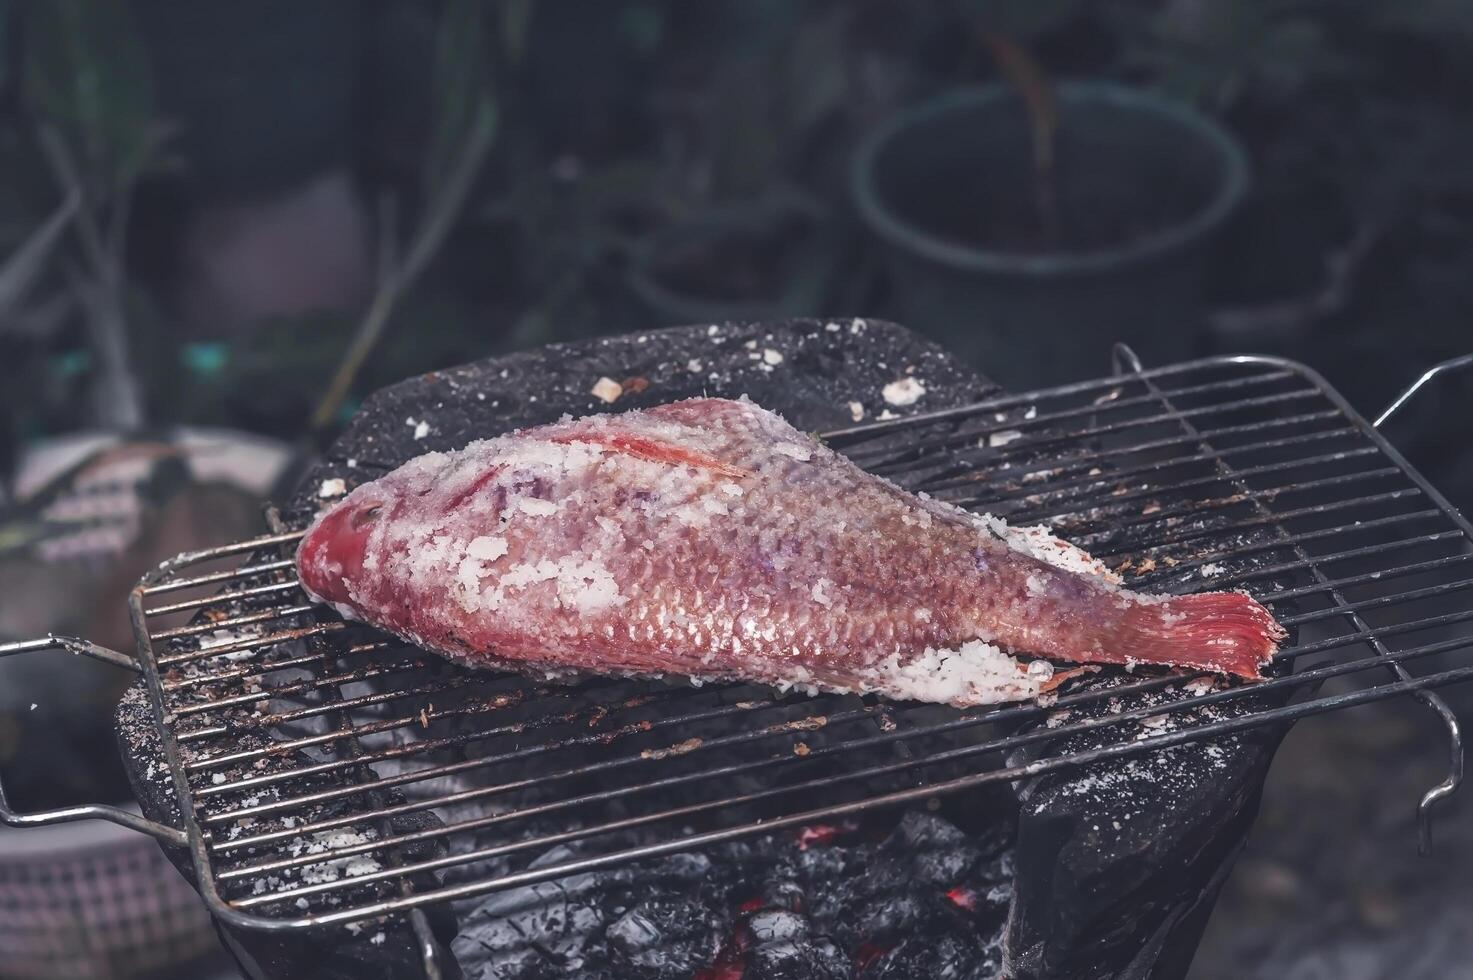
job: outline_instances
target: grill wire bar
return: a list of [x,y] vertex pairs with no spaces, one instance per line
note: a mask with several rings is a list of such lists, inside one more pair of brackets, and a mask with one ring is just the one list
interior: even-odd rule
[[[1399,695],[1416,696],[1448,725],[1452,773],[1420,806],[1423,836],[1431,806],[1458,785],[1462,740],[1432,688],[1473,678],[1473,528],[1316,374],[1294,363],[1263,357],[1217,358],[1146,370],[1124,350],[1114,376],[826,434],[829,445],[904,486],[1021,524],[1042,523],[1107,560],[1132,586],[1172,592],[1242,587],[1266,603],[1294,633],[1267,682],[1239,686],[1188,673],[1139,671],[1067,684],[1055,701],[958,710],[839,695],[802,697],[744,684],[685,686],[599,677],[561,685],[455,667],[305,601],[289,557],[308,515],[296,515],[256,541],[181,556],[142,582],[130,599],[140,657],[201,890],[215,914],[237,926],[275,931],[352,923],[736,839],[855,816],[884,807],[1259,728]],[[1070,710],[1148,694],[1119,711],[1072,719]],[[1066,755],[1052,746],[1085,731],[1098,746]],[[433,952],[422,915],[416,932]]]

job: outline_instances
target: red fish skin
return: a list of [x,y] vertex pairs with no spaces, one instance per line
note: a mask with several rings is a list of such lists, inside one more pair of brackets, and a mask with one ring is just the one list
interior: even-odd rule
[[1017,664],[1018,681],[916,686],[939,652],[978,640],[1060,662],[1173,664],[1256,678],[1283,634],[1266,609],[1238,592],[1167,598],[1132,594],[1100,575],[1058,567],[1016,547],[1005,526],[909,493],[860,469],[751,402],[699,398],[638,412],[566,421],[472,444],[457,453],[430,453],[355,491],[319,517],[298,547],[298,569],[308,593],[345,613],[473,666],[744,679],[971,704],[1036,695],[1049,675]]

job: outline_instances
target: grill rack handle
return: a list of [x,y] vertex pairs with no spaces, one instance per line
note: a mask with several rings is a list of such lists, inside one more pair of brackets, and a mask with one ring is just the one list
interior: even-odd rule
[[[1438,694],[1424,688],[1410,693],[1437,716],[1447,736],[1449,755],[1447,777],[1425,792],[1417,807],[1418,829],[1418,853],[1425,857],[1432,854],[1432,811],[1438,803],[1454,794],[1460,787],[1464,777],[1464,756],[1461,724],[1457,716]],[[1398,395],[1370,425],[1377,430],[1404,407],[1418,392],[1439,375],[1473,366],[1473,353],[1444,360],[1428,369]],[[1115,375],[1140,374],[1146,369],[1138,354],[1127,344],[1118,341],[1112,349],[1112,367]],[[1393,664],[1390,669],[1398,679],[1405,682],[1412,678],[1401,664]]]
[[[1443,781],[1429,789],[1424,795],[1418,806],[1419,828],[1419,853],[1425,857],[1432,853],[1431,812],[1436,804],[1454,794],[1463,780],[1464,766],[1461,724],[1456,715],[1441,697],[1430,691],[1423,690],[1416,695],[1441,721],[1449,739],[1449,763],[1448,774]],[[1375,419],[1371,426],[1378,430],[1416,396],[1418,392],[1440,375],[1473,366],[1473,353],[1444,360],[1429,368],[1399,394]]]
[[[0,824],[19,828],[59,824],[91,819],[102,819],[154,837],[163,843],[182,847],[188,844],[184,831],[142,817],[138,814],[111,805],[85,804],[26,814],[18,813],[10,806],[2,781],[0,781]],[[122,653],[77,638],[49,635],[39,639],[0,644],[0,657],[60,650],[72,655],[85,656],[139,673],[140,667],[134,659]]]
[[1372,424],[1378,429],[1405,406],[1405,404],[1425,386],[1440,374],[1473,366],[1473,352],[1443,361],[1429,368],[1410,385],[1378,415]]

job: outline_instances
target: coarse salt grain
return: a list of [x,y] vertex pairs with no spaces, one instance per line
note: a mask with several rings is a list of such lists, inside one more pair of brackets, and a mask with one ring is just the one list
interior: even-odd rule
[[865,412],[863,404],[858,401],[848,401],[847,406],[853,421],[858,422],[864,418]]
[[923,383],[912,377],[905,377],[885,385],[882,391],[882,396],[888,404],[899,407],[913,405],[927,392]]
[[927,648],[923,653],[903,659],[894,653],[873,667],[869,680],[874,687],[893,697],[940,703],[991,703],[1032,698],[1042,694],[1054,671],[1048,661],[1034,661],[1026,666],[994,645],[977,639],[950,650]]
[[318,496],[323,499],[339,497],[345,494],[347,488],[344,480],[340,478],[331,478],[323,480],[320,486]]
[[1042,525],[1015,527],[989,513],[972,517],[974,523],[1002,540],[1012,549],[1038,559],[1065,571],[1091,576],[1113,585],[1119,584],[1120,577],[1100,561],[1081,549],[1055,536]]
[[599,378],[590,391],[593,396],[607,403],[612,403],[618,400],[623,392],[623,386],[618,382],[606,376]]

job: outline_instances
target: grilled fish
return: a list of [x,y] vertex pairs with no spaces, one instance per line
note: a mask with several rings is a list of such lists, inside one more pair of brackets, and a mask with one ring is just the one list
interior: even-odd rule
[[1079,664],[1174,664],[1255,679],[1284,634],[1266,609],[1240,592],[1168,597],[1129,592],[1096,560],[1039,528],[1017,528],[902,489],[865,471],[748,400],[692,399],[647,410],[564,421],[472,443],[457,452],[426,454],[363,486],[318,516],[297,548],[300,581],[314,599],[466,665],[549,673],[671,674],[967,705],[1027,698],[1048,690]]

